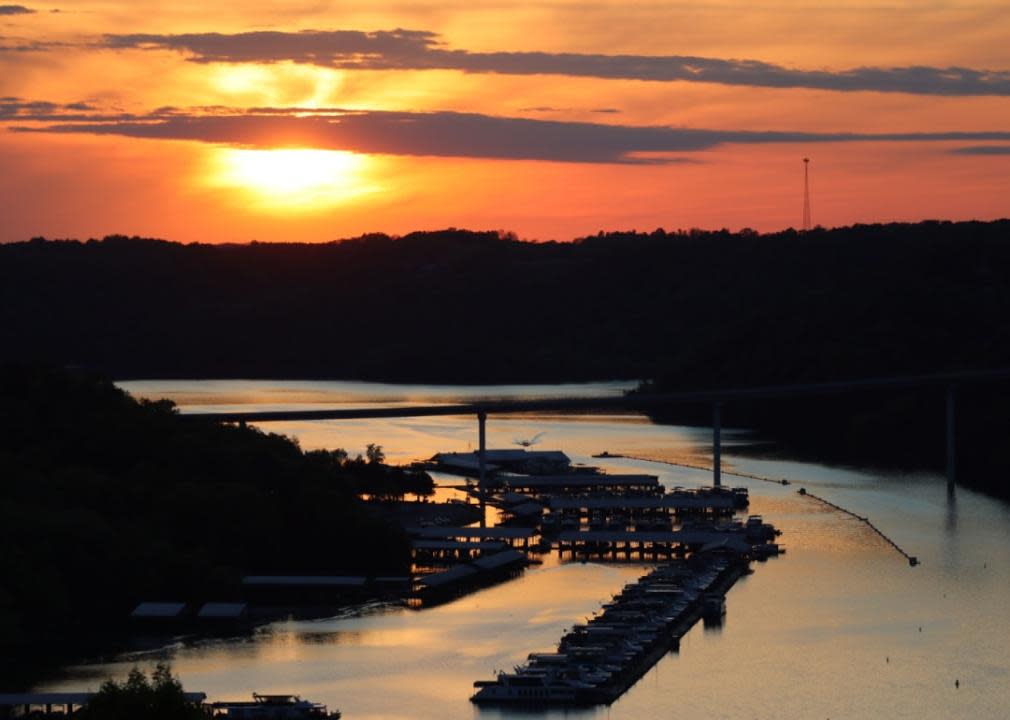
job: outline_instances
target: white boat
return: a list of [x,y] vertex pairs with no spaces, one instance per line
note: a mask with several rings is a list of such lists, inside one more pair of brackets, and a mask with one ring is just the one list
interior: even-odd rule
[[566,703],[575,703],[580,689],[591,689],[591,685],[574,680],[564,679],[552,674],[514,674],[500,673],[495,681],[478,681],[473,684],[479,690],[470,698],[473,703],[528,703],[532,704],[557,702]]
[[253,701],[227,701],[215,702],[208,705],[212,718],[228,718],[232,720],[339,720],[342,714],[338,711],[329,712],[325,705],[301,699],[299,696],[283,694],[261,694],[253,693]]

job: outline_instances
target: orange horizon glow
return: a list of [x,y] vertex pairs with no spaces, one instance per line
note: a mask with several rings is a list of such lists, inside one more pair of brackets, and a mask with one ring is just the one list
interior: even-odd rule
[[[0,110],[0,241],[126,233],[200,242],[327,241],[374,231],[397,234],[452,226],[513,231],[525,239],[568,240],[602,230],[748,227],[768,232],[801,224],[802,157],[810,157],[813,224],[830,227],[861,222],[986,219],[1010,216],[1010,140],[728,143],[670,152],[629,152],[665,165],[551,156],[555,141],[516,140],[507,122],[496,136],[448,123],[443,137],[425,139],[409,121],[375,130],[362,120],[351,138],[265,131],[263,135],[145,136],[143,129],[170,118],[265,113],[284,119],[330,108],[335,125],[345,113],[444,114],[560,124],[577,134],[580,127],[701,129],[724,132],[820,134],[985,133],[1010,127],[1010,93],[915,92],[918,69],[967,68],[1010,87],[1010,16],[963,0],[928,9],[909,3],[883,9],[864,0],[799,7],[788,0],[774,0],[766,7],[701,0],[691,6],[606,1],[589,6],[554,0],[531,6],[510,1],[491,8],[449,0],[424,0],[393,9],[356,2],[279,10],[264,0],[224,0],[211,6],[186,0],[157,8],[112,0],[80,0],[62,11],[24,0],[25,11],[0,16],[0,98],[54,104],[82,127],[29,133],[62,123],[59,116],[26,118]],[[517,54],[665,57],[672,54],[730,63],[741,59],[782,70],[841,75],[859,68],[907,68],[908,92],[639,79],[459,69],[395,63],[415,50],[398,46],[388,55],[394,66],[331,67],[308,51],[303,58],[256,58],[257,44],[235,46],[248,55],[232,61],[197,57],[187,48],[99,47],[102,38],[214,33],[209,52],[226,52],[229,34],[326,30],[371,33],[397,28],[429,33],[432,52],[488,53],[491,65]],[[142,127],[117,135],[115,116]]]

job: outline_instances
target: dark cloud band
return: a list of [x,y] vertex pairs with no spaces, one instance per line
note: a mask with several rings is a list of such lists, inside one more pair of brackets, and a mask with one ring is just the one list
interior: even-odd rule
[[954,154],[972,156],[1010,156],[1010,145],[986,145],[982,146],[969,146],[956,149],[952,151]]
[[37,11],[21,5],[15,5],[5,4],[0,6],[0,16],[6,16],[30,14],[33,14]]
[[867,91],[949,96],[1010,95],[1010,72],[954,67],[863,67],[838,71],[794,69],[755,60],[736,60],[675,55],[661,56],[523,52],[480,53],[445,48],[437,35],[431,32],[399,29],[379,32],[344,30],[287,32],[266,31],[231,34],[211,33],[106,35],[98,46],[113,49],[167,49],[187,53],[191,61],[205,63],[271,63],[287,61],[340,69],[397,70],[449,69],[472,73],[493,73],[515,75],[545,75],[666,82],[681,81],[772,88],[803,88],[836,91]]
[[620,125],[555,121],[449,112],[421,113],[332,109],[308,111],[303,108],[256,108],[245,111],[223,108],[162,108],[146,115],[104,113],[85,104],[26,103],[13,98],[0,98],[0,121],[23,123],[10,128],[20,132],[75,133],[192,141],[253,148],[300,147],[395,155],[514,159],[591,163],[651,164],[684,161],[668,157],[673,154],[698,152],[727,144],[813,143],[886,141],[895,142],[1010,142],[1010,132],[895,133],[881,134],[742,131]]

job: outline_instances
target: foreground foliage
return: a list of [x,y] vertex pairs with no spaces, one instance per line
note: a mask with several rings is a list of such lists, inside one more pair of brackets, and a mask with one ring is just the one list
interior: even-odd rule
[[104,684],[78,716],[84,720],[206,720],[207,716],[198,704],[187,701],[182,685],[173,675],[167,665],[159,663],[149,678],[144,672],[134,667],[125,681],[119,682],[109,679]]

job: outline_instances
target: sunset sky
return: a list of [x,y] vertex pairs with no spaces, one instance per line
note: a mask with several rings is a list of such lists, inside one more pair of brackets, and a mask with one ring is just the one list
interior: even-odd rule
[[322,241],[376,231],[394,234],[452,226],[515,231],[521,238],[565,240],[603,230],[689,227],[774,230],[801,224],[804,156],[810,158],[813,222],[827,226],[894,220],[996,218],[1010,216],[1010,2],[969,0],[695,0],[679,2],[413,0],[409,2],[216,0],[161,2],[82,0],[4,4],[0,4],[0,241],[126,233],[198,242]]

